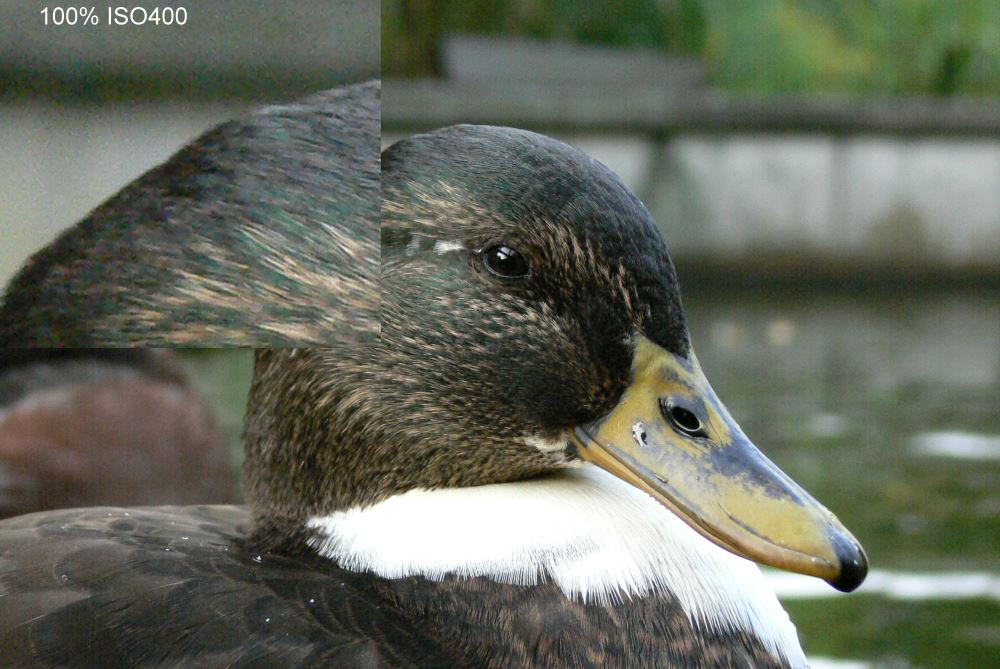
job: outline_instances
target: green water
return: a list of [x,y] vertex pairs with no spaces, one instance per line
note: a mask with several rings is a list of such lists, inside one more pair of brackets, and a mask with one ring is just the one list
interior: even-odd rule
[[[922,598],[914,588],[903,588],[909,599],[892,598],[880,590],[821,598],[783,596],[809,656],[859,662],[831,666],[952,668],[1000,666],[1000,528],[1000,348],[1000,302],[994,295],[848,296],[837,294],[701,293],[689,290],[684,298],[693,340],[706,374],[748,435],[792,477],[838,514],[866,547],[874,574],[920,575],[919,583],[941,591]],[[204,393],[217,404],[237,454],[237,440],[250,372],[248,352],[231,354],[188,353]],[[919,444],[949,444],[939,433],[949,433],[987,445],[985,457],[963,458],[921,454]],[[975,597],[952,596],[949,585],[983,573],[994,576],[993,589]]]
[[[904,589],[905,599],[864,591],[832,598],[783,598],[810,656],[867,661],[861,667],[1000,667],[1000,597],[996,591],[1000,576],[1000,302],[995,295],[940,294],[904,297],[890,294],[874,296],[755,294],[721,295],[690,292],[684,297],[693,341],[707,375],[747,434],[793,478],[838,514],[867,549],[872,569],[894,575],[918,572],[928,587],[945,591],[919,599],[914,588]],[[993,574],[993,591],[972,598],[951,597],[941,572],[951,572],[959,584],[972,572]],[[984,445],[977,457],[963,458],[921,453],[922,444],[940,445],[946,454],[955,441]]]
[[191,349],[181,352],[191,372],[191,377],[204,398],[215,407],[217,416],[227,437],[233,462],[242,462],[242,449],[240,441],[248,393],[252,375],[253,354],[251,349]]

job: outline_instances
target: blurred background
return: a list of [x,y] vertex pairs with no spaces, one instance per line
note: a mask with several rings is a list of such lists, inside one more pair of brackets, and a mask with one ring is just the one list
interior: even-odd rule
[[790,474],[840,516],[868,549],[873,571],[858,593],[845,596],[805,577],[771,574],[816,668],[1000,667],[1000,46],[1000,4],[994,0],[749,0],[737,3],[718,0],[468,0],[448,2],[384,0],[382,17],[383,143],[414,132],[459,122],[510,125],[544,132],[578,146],[611,167],[641,196],[662,226],[677,264],[694,343],[708,376],[751,438]]
[[226,446],[232,461],[238,468],[243,462],[243,452],[241,440],[243,425],[253,369],[253,351],[249,349],[179,349],[177,352],[189,382],[211,409],[224,435]]
[[[287,101],[311,92],[380,76],[379,32],[380,4],[375,0],[304,0],[262,3],[251,0],[130,2],[128,8],[185,8],[185,25],[107,25],[107,10],[114,2],[64,3],[31,0],[0,3],[0,285],[5,285],[25,259],[112,194],[212,126],[263,103]],[[45,25],[43,8],[94,7],[101,25],[92,25],[71,13],[72,25]]]

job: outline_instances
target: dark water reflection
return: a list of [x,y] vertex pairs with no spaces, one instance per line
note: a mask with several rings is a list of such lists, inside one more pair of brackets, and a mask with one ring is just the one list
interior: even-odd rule
[[[898,588],[887,594],[872,580],[873,593],[820,598],[790,594],[782,598],[798,626],[808,655],[866,661],[859,666],[922,667],[1000,667],[1000,302],[995,295],[872,296],[703,293],[688,291],[684,297],[694,343],[707,376],[749,436],[795,479],[836,512],[867,548],[873,569]],[[898,579],[915,573],[924,578]]]

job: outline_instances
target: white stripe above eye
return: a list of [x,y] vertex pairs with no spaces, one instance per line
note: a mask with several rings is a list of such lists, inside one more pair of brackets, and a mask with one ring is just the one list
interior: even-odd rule
[[420,575],[437,580],[449,575],[489,577],[499,582],[531,585],[548,576],[567,596],[610,606],[627,598],[665,592],[673,593],[692,622],[718,629],[742,629],[758,637],[767,649],[787,659],[792,667],[807,666],[794,628],[755,564],[715,546],[644,492],[588,464],[545,478],[473,487],[410,491],[366,508],[356,508],[310,519],[306,525],[318,532],[310,542],[315,550],[346,568],[392,578]]
[[451,252],[462,251],[466,250],[466,247],[463,243],[455,241],[445,241],[439,240],[434,243],[433,251],[439,255]]

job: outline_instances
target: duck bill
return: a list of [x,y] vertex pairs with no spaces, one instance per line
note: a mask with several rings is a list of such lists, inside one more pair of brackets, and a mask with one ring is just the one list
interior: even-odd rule
[[739,556],[770,566],[822,578],[839,590],[852,591],[860,585],[867,573],[867,558],[858,542],[836,517],[787,476],[750,442],[723,406],[706,379],[693,353],[689,359],[672,354],[640,335],[637,342],[632,382],[616,408],[602,419],[574,430],[571,440],[581,458],[600,467],[650,494],[709,540]]

